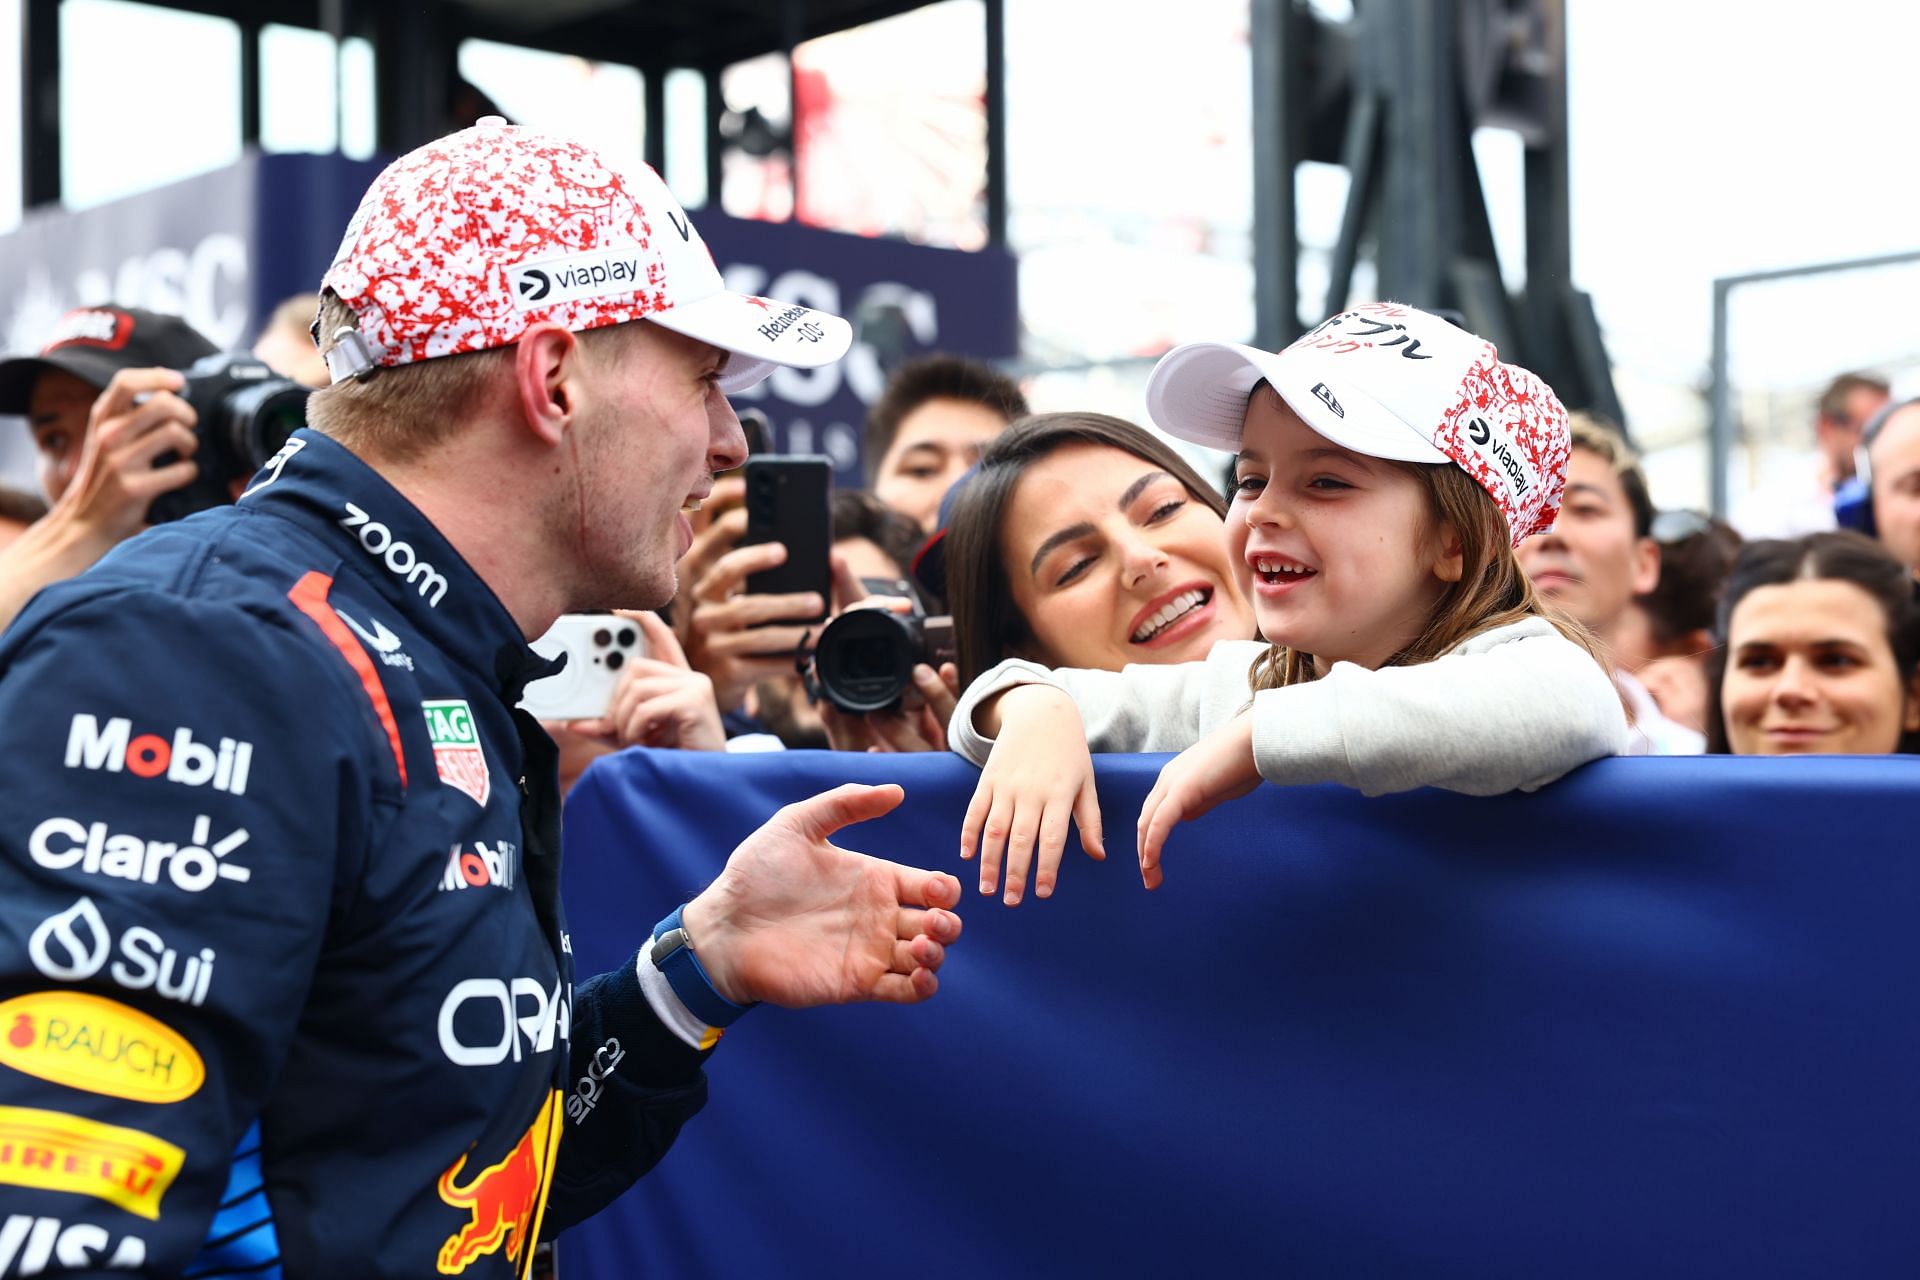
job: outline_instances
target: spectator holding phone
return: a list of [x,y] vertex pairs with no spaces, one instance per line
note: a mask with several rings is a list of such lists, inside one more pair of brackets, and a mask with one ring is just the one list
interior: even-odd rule
[[1712,672],[1709,729],[1710,751],[1757,755],[1920,753],[1920,612],[1911,575],[1885,548],[1852,531],[1839,531],[1745,545],[1737,560],[1721,610],[1723,644]]
[[[1173,827],[1259,785],[1338,781],[1373,795],[1431,785],[1477,795],[1540,787],[1624,743],[1624,710],[1585,629],[1538,600],[1512,548],[1553,523],[1565,482],[1569,441],[1565,409],[1531,372],[1500,362],[1493,345],[1412,307],[1382,302],[1339,314],[1276,355],[1236,344],[1198,343],[1175,348],[1156,365],[1146,393],[1154,420],[1171,435],[1237,453],[1234,499],[1223,534],[1230,561],[1265,642],[1217,642],[1204,662],[1053,671],[1022,658],[1003,662],[965,690],[949,733],[957,751],[984,769],[962,826],[961,857],[979,857],[981,892],[994,892],[1004,855],[1007,904],[1019,903],[1037,851],[1036,894],[1049,897],[1070,822],[1090,856],[1105,856],[1090,751],[1178,751],[1145,800],[1136,827],[1141,876],[1149,890],[1161,882],[1161,852]],[[1084,539],[1070,527],[1011,569],[1038,586],[1071,584],[1089,553]],[[1177,599],[1133,625],[1149,630],[1180,605]]]

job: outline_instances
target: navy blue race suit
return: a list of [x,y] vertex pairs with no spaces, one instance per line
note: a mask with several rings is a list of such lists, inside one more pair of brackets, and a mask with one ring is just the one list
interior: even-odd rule
[[604,1206],[656,1161],[706,1097],[701,1059],[652,1013],[631,966],[574,986],[559,893],[558,797],[553,743],[516,704],[525,683],[554,669],[530,649],[504,606],[415,507],[340,444],[303,430],[235,505],[144,533],[77,578],[43,591],[0,642],[0,1172],[0,1276],[95,1269],[160,1274],[313,1277],[525,1274],[535,1243]]

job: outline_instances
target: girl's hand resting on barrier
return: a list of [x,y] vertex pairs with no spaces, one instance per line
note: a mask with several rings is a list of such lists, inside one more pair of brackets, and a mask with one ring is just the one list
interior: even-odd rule
[[1261,781],[1253,755],[1251,715],[1244,712],[1187,748],[1164,766],[1143,805],[1137,824],[1137,844],[1143,884],[1151,891],[1162,882],[1160,863],[1162,847],[1175,824],[1201,816],[1221,802],[1249,794]]
[[1097,861],[1105,858],[1093,769],[1082,722],[1067,694],[1047,685],[1024,685],[1009,689],[982,710],[998,720],[996,740],[962,824],[961,858],[980,856],[980,893],[992,894],[998,883],[1003,851],[1006,859],[1005,905],[1019,904],[1036,848],[1039,855],[1034,880],[1036,896],[1046,899],[1053,891],[1070,821],[1077,825],[1084,850]]

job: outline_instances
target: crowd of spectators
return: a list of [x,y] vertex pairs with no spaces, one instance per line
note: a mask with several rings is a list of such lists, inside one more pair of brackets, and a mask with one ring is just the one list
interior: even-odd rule
[[[1257,639],[1253,602],[1222,537],[1233,493],[1218,491],[1156,433],[1095,412],[1031,414],[1018,382],[976,360],[937,354],[901,364],[868,414],[865,490],[842,490],[833,498],[833,599],[749,593],[747,580],[785,555],[778,543],[747,544],[744,487],[738,476],[720,477],[679,568],[680,595],[660,616],[636,616],[649,656],[631,665],[605,717],[555,725],[568,784],[595,758],[628,745],[735,751],[813,748],[871,751],[943,750],[959,694],[1003,660],[1114,671],[1130,665],[1201,662],[1218,642]],[[1628,713],[1630,754],[1913,750],[1916,717],[1914,605],[1894,598],[1920,574],[1920,400],[1893,401],[1885,380],[1846,372],[1820,396],[1813,432],[1818,464],[1800,485],[1752,494],[1731,523],[1686,510],[1657,510],[1635,454],[1619,428],[1591,413],[1572,414],[1563,503],[1550,529],[1519,540],[1515,553],[1538,598],[1592,634]],[[0,489],[0,620],[10,619],[41,586],[78,572],[143,527],[147,504],[195,474],[195,413],[181,398],[181,369],[216,348],[175,318],[108,306],[75,314],[39,355],[0,363],[0,410],[24,416],[40,460],[40,495]],[[898,707],[857,716],[820,700],[804,662],[823,606],[830,616],[857,606],[951,614],[955,660],[919,665]],[[277,307],[254,351],[283,376],[318,387],[328,375],[305,332],[318,298],[302,294]],[[1853,724],[1867,703],[1885,718],[1859,733],[1816,732],[1818,717]],[[87,337],[104,323],[130,338],[111,350]],[[1801,629],[1789,638],[1769,630],[1784,617]]]

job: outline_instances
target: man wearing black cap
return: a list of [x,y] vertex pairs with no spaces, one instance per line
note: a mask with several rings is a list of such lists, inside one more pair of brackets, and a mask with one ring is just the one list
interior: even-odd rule
[[[188,484],[194,477],[195,413],[176,393],[185,385],[180,370],[218,348],[179,318],[137,309],[102,306],[73,310],[62,321],[39,356],[0,361],[0,415],[25,415],[34,440],[40,483],[53,509],[0,556],[0,626],[5,626],[38,589],[77,574],[143,527],[153,498]],[[170,452],[182,456],[156,469],[155,460]]]

